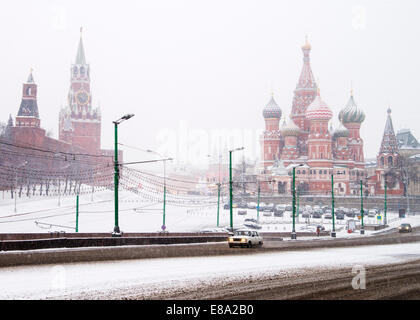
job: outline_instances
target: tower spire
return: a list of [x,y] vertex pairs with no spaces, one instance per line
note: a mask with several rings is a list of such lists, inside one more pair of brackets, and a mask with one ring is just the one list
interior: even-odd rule
[[75,64],[80,65],[85,65],[86,63],[85,54],[83,45],[82,34],[83,29],[81,26],[80,31],[80,38],[77,52]]
[[391,154],[394,153],[398,153],[398,146],[395,134],[391,117],[391,110],[389,107],[387,110],[387,120],[385,126],[384,132],[380,149],[380,153],[387,153]]

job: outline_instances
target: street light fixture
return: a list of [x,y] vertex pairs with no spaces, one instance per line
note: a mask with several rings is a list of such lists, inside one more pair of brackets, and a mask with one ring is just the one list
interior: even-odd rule
[[115,121],[113,121],[114,125],[114,140],[115,144],[114,149],[115,154],[114,155],[114,194],[115,216],[115,223],[114,230],[112,234],[113,237],[117,237],[121,236],[121,232],[119,227],[118,214],[118,196],[119,174],[118,151],[118,125],[122,122],[131,118],[135,115],[133,114],[127,114]]
[[292,228],[291,239],[297,239],[297,235],[295,229],[295,223],[296,205],[296,199],[295,180],[295,168],[298,167],[303,166],[303,164],[299,164],[299,165],[294,166],[292,172],[293,172],[292,177],[293,175],[292,186],[292,194],[293,198],[292,207],[292,213],[293,218],[292,223]]
[[232,150],[229,150],[229,178],[230,198],[230,229],[233,233],[233,206],[232,208],[233,202],[233,190],[232,171],[232,153],[236,151],[244,150],[244,147],[240,147]]

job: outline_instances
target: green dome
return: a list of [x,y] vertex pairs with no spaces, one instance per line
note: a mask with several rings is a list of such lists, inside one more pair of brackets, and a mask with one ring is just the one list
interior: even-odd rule
[[365,120],[365,115],[363,111],[357,106],[354,100],[353,96],[352,94],[345,108],[341,110],[338,116],[340,121],[343,123],[361,123]]

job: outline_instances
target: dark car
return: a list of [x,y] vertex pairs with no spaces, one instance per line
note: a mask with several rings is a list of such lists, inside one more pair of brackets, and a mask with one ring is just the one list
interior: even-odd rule
[[318,212],[314,212],[312,215],[312,218],[322,218],[322,214]]
[[404,224],[401,224],[399,228],[398,228],[400,233],[405,232],[412,232],[412,228],[410,224],[406,223],[402,223]]
[[226,210],[229,210],[230,209],[230,205],[228,204],[224,204],[223,208]]
[[340,220],[344,220],[345,215],[342,213],[338,213],[336,216],[337,219]]
[[246,215],[247,214],[247,210],[238,210],[238,215]]

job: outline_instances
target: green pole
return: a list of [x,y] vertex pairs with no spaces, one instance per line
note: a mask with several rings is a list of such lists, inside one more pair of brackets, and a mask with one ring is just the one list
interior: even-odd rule
[[219,210],[220,206],[220,193],[221,185],[219,181],[218,186],[218,197],[217,212],[217,227],[219,227],[219,212],[220,208]]
[[299,219],[299,190],[296,191],[297,195],[297,207],[296,211],[298,219]]
[[386,226],[387,222],[387,182],[385,179],[385,188],[384,186],[385,192],[385,197],[384,201],[385,199],[384,208],[384,223]]
[[361,234],[364,234],[364,217],[363,200],[363,189],[362,180],[360,180],[360,184],[361,200],[361,211],[360,209],[361,215]]
[[230,194],[230,228],[232,232],[233,230],[233,206],[232,208],[233,202],[233,192],[232,171],[232,151],[229,151],[229,176]]
[[260,197],[260,185],[258,182],[258,189],[257,204],[257,221],[259,221],[259,213],[260,209],[259,211]]
[[114,143],[115,141],[114,150],[115,153],[114,158],[114,192],[115,214],[115,225],[114,229],[113,236],[119,236],[120,234],[120,230],[118,222],[118,191],[119,177],[118,156],[118,132],[117,134],[118,123],[114,121]]
[[79,209],[79,195],[77,195],[76,198],[76,227],[75,232],[78,233],[78,225]]
[[166,228],[165,222],[166,214],[166,160],[164,160],[164,191],[163,208],[163,219],[162,230],[165,230]]
[[293,167],[292,173],[293,171],[292,188],[292,198],[293,196],[292,203],[292,230],[291,239],[296,239],[295,224],[295,214],[296,208],[295,189],[295,167]]
[[332,191],[331,189],[332,201],[332,221],[333,225],[331,235],[332,237],[336,237],[335,226],[335,221],[334,204],[334,189],[333,174],[331,174],[331,185]]

